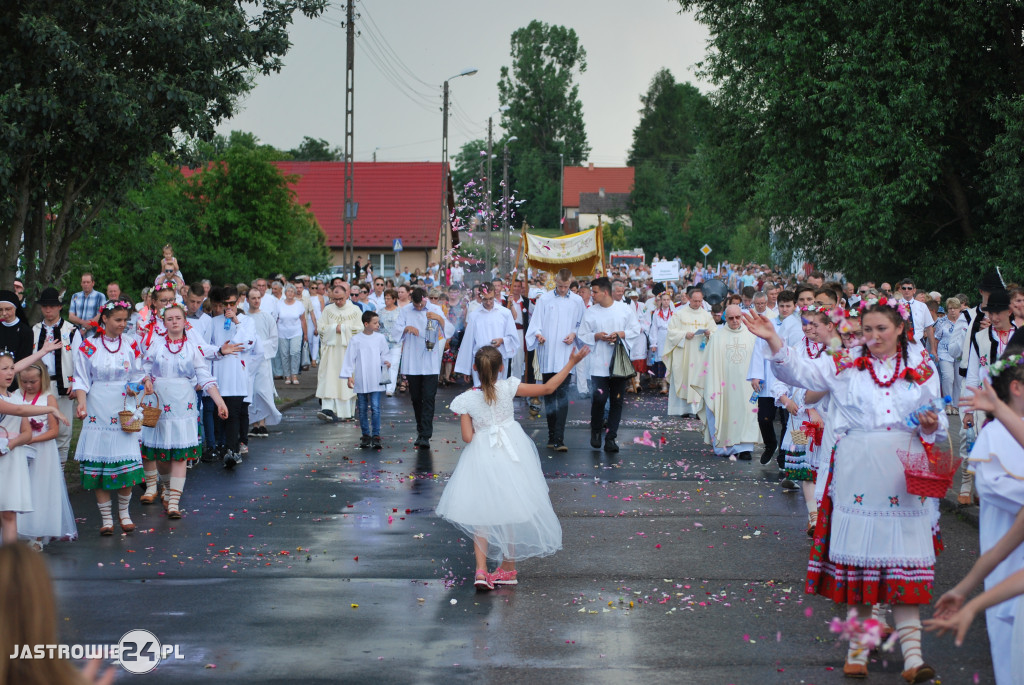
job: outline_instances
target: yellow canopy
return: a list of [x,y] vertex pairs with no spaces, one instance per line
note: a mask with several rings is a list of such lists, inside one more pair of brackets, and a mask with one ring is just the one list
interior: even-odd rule
[[520,249],[524,251],[527,265],[532,268],[545,271],[552,274],[563,268],[569,268],[575,277],[590,277],[597,271],[602,274],[604,270],[603,256],[604,250],[601,227],[591,229],[565,236],[549,238],[527,233],[524,228]]

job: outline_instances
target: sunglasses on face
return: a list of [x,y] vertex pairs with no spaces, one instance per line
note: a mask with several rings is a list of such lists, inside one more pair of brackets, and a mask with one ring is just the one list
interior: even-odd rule
[[225,307],[233,307],[237,305],[237,300],[231,300],[233,301],[228,301],[223,303],[224,308]]

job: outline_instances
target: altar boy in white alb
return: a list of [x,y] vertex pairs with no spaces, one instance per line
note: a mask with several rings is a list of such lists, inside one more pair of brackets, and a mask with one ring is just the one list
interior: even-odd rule
[[485,346],[495,346],[505,361],[505,378],[511,366],[519,345],[519,337],[511,311],[504,307],[495,307],[495,291],[485,284],[482,295],[482,307],[468,314],[466,328],[456,361],[455,372],[467,375],[473,374],[474,386],[479,386],[479,379],[472,367],[476,351]]
[[347,386],[356,392],[359,417],[362,434],[359,447],[364,449],[371,447],[378,450],[382,449],[380,434],[380,418],[381,396],[390,374],[386,373],[390,363],[387,358],[390,350],[386,337],[378,332],[380,321],[379,315],[375,311],[369,310],[362,313],[361,320],[364,327],[363,333],[353,336],[348,346],[340,373],[340,378],[347,379]]
[[[569,269],[562,269],[555,275],[555,289],[540,296],[533,311],[525,337],[526,347],[537,355],[538,365],[545,382],[555,375],[564,367],[575,344],[577,331],[582,320],[585,309],[582,298],[569,290],[573,275]],[[568,377],[554,393],[545,397],[545,410],[548,428],[548,447],[557,451],[567,451],[564,441],[564,431],[568,410],[568,392],[570,381]]]

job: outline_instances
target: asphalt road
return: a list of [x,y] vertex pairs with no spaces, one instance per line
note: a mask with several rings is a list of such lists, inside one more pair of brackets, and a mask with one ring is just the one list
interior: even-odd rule
[[[563,530],[564,550],[550,558],[522,562],[519,587],[479,595],[472,586],[473,546],[432,512],[461,451],[457,424],[446,408],[455,391],[441,390],[431,451],[413,451],[414,423],[407,396],[384,400],[384,451],[359,451],[357,424],[324,425],[315,420],[315,402],[293,407],[268,439],[252,439],[250,457],[232,473],[205,463],[189,473],[180,521],[167,520],[159,506],[132,505],[139,531],[127,536],[98,537],[98,512],[89,492],[72,497],[82,539],[73,543],[54,543],[45,553],[56,582],[63,642],[116,643],[130,628],[148,629],[185,658],[165,661],[145,677],[122,673],[118,681],[154,683],[633,683],[839,683],[846,649],[829,633],[828,622],[843,609],[802,592],[809,542],[801,498],[778,489],[774,468],[716,458],[702,444],[694,423],[663,417],[664,401],[653,397],[629,398],[616,458],[589,449],[588,400],[576,401],[570,412],[567,454],[540,454]],[[993,683],[984,623],[977,622],[964,648],[926,634],[923,652],[945,683]],[[937,564],[937,592],[950,588],[977,558],[977,529],[954,514],[942,514],[946,550]],[[871,662],[871,683],[901,683],[899,655],[883,654]],[[544,421],[520,419],[541,446],[547,437]],[[647,429],[656,446],[633,443]]]

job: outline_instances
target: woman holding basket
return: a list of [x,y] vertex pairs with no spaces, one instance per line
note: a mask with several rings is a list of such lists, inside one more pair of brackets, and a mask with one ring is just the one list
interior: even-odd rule
[[[159,417],[154,426],[142,426],[142,459],[156,462],[160,477],[164,482],[162,499],[170,519],[181,518],[179,503],[186,479],[188,460],[200,458],[202,443],[199,433],[200,406],[197,402],[196,387],[200,386],[213,400],[221,419],[227,419],[228,411],[209,368],[201,343],[187,336],[185,308],[173,303],[159,312],[167,335],[148,348],[142,360],[146,392],[155,398]],[[145,505],[155,501],[157,494],[156,478],[146,475],[146,492],[140,499]]]
[[[74,352],[75,377],[72,386],[77,402],[77,416],[83,422],[75,457],[80,464],[83,489],[94,490],[101,516],[100,535],[113,535],[111,491],[117,491],[120,528],[127,534],[136,528],[129,515],[132,486],[144,481],[144,477],[137,433],[123,430],[120,412],[126,411],[129,403],[141,390],[142,373],[138,345],[132,337],[124,332],[132,306],[126,300],[111,300],[101,307],[95,333]],[[125,416],[129,424],[136,420],[133,416]]]
[[[909,493],[899,453],[914,456],[947,439],[946,414],[932,410],[940,396],[939,375],[922,346],[908,340],[906,320],[909,312],[884,299],[861,310],[863,344],[848,353],[811,359],[784,345],[769,318],[750,312],[743,317],[749,330],[769,343],[776,376],[783,382],[809,390],[830,392],[838,442],[816,526],[805,592],[822,595],[856,610],[862,621],[870,617],[870,604],[891,604],[904,659],[903,677],[909,684],[930,681],[936,673],[922,660],[919,606],[931,602],[937,541],[938,501]],[[843,672],[849,677],[867,677],[868,650],[856,636],[851,642]]]

